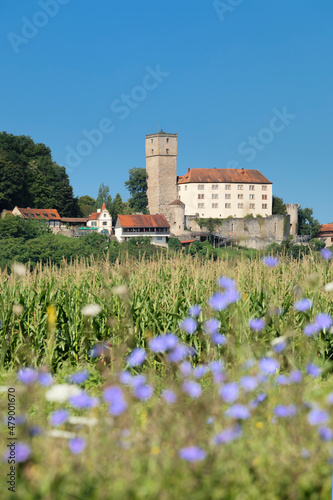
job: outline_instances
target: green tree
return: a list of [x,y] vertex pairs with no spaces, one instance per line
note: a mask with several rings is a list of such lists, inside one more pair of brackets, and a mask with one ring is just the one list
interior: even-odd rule
[[117,193],[112,203],[110,212],[112,217],[113,225],[115,225],[117,218],[118,214],[124,214],[125,212],[125,206],[120,194],[118,193]]
[[133,210],[135,212],[141,212],[145,214],[149,213],[148,212],[147,207],[148,203],[147,192],[147,173],[145,168],[139,168],[135,167],[129,170],[129,180],[124,183],[131,195],[129,199],[129,205]]
[[112,206],[112,198],[110,194],[110,190],[108,185],[104,185],[104,183],[102,183],[99,188],[98,193],[95,204],[95,210],[102,207],[103,203],[105,203],[106,207],[111,214]]
[[178,238],[170,237],[168,241],[168,245],[169,249],[176,250],[178,250],[182,248],[182,246],[180,240]]
[[24,240],[32,239],[40,237],[51,232],[47,222],[40,220],[26,220],[19,216],[14,215],[7,213],[4,218],[0,218],[0,240],[11,238],[21,238]]
[[298,207],[298,235],[309,235],[312,239],[317,235],[321,227],[321,225],[319,221],[313,217],[313,209],[309,208],[304,208]]
[[92,213],[94,212],[96,201],[95,199],[87,195],[85,195],[78,198],[78,204],[82,217],[87,217]]
[[274,215],[276,214],[287,215],[287,211],[286,206],[284,203],[283,199],[276,196],[273,196],[272,213]]

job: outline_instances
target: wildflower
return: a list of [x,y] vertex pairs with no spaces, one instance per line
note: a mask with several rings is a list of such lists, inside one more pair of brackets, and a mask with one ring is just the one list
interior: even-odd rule
[[215,419],[215,417],[208,417],[206,421],[207,425],[212,425],[214,423]]
[[54,429],[51,430],[46,432],[46,435],[57,438],[61,438],[70,439],[75,438],[75,433],[71,432]]
[[225,295],[226,301],[227,299],[227,304],[231,304],[237,302],[241,297],[240,293],[235,289],[230,289],[226,291]]
[[252,330],[257,331],[257,332],[262,330],[265,326],[266,323],[265,322],[263,319],[259,318],[260,319],[252,319],[249,321],[249,325]]
[[263,258],[262,261],[263,262],[265,266],[270,267],[276,267],[279,263],[279,259],[275,257],[269,256],[267,256]]
[[135,389],[134,393],[136,397],[140,400],[145,401],[149,399],[150,399],[153,394],[154,390],[152,386],[150,385],[141,385]]
[[218,292],[218,293],[215,294],[209,299],[208,304],[215,310],[220,311],[226,309],[226,308],[228,305],[228,301],[226,295],[224,295]]
[[17,442],[15,448],[15,458],[16,462],[20,463],[24,462],[29,458],[31,454],[31,450],[30,446],[22,442]]
[[265,393],[261,393],[257,398],[253,400],[249,403],[249,407],[252,409],[254,409],[267,398],[267,395]]
[[277,353],[280,353],[284,351],[287,345],[286,340],[285,342],[285,337],[279,337],[275,339],[274,339],[271,343],[273,351]]
[[320,436],[323,441],[328,441],[333,439],[333,432],[330,428],[324,427],[320,427],[318,430]]
[[33,384],[36,381],[37,377],[37,373],[34,369],[30,368],[23,368],[17,372],[17,378],[23,383],[27,385]]
[[23,306],[20,304],[14,304],[13,307],[13,313],[18,316],[22,314],[24,310]]
[[201,311],[201,307],[199,305],[196,305],[192,306],[189,310],[189,315],[193,317],[197,317],[199,316]]
[[80,371],[82,372],[78,372],[71,375],[70,380],[73,383],[77,384],[81,384],[85,382],[88,378],[90,374],[89,371]]
[[239,384],[244,388],[246,392],[250,392],[255,390],[257,388],[258,382],[256,377],[250,376],[245,376],[241,378]]
[[106,402],[110,404],[109,409],[110,413],[115,416],[119,415],[124,412],[127,408],[127,403],[125,400],[122,389],[117,386],[112,386],[106,388],[103,393],[103,397]]
[[296,311],[305,312],[309,310],[313,305],[313,301],[312,301],[309,299],[305,298],[300,300],[294,304],[294,308]]
[[327,396],[326,400],[328,404],[333,404],[333,392],[331,393]]
[[26,274],[26,269],[25,265],[20,263],[14,262],[12,268],[13,273],[19,276],[25,276]]
[[329,315],[325,313],[320,313],[322,314],[317,315],[315,319],[315,323],[317,327],[318,331],[325,330],[325,329],[328,330],[332,325],[332,319]]
[[43,429],[41,427],[37,426],[33,426],[29,428],[28,433],[29,431],[29,436],[32,437],[39,436],[43,434]]
[[321,374],[321,369],[315,365],[311,363],[310,362],[307,366],[307,372],[310,376],[317,377]]
[[127,358],[127,362],[128,366],[133,367],[135,367],[141,365],[144,361],[146,357],[146,352],[145,350],[141,348],[137,348],[132,351],[131,355]]
[[327,249],[329,248],[325,248],[320,251],[322,258],[326,260],[330,260],[332,258],[332,254],[331,250]]
[[259,367],[262,372],[266,374],[272,374],[276,372],[279,368],[279,364],[278,361],[272,358],[262,358],[259,362]]
[[177,396],[174,391],[166,389],[166,390],[163,391],[162,394],[163,399],[169,404],[174,404],[177,400]]
[[90,357],[94,358],[107,355],[108,354],[110,350],[109,346],[103,343],[98,343],[100,344],[97,344],[90,349],[88,354],[89,354]]
[[283,418],[292,417],[296,415],[296,406],[292,404],[287,406],[281,405],[276,406],[274,412],[276,416]]
[[293,370],[290,374],[289,380],[293,383],[300,383],[302,380],[302,373],[298,370]]
[[326,284],[324,290],[325,288],[325,291],[329,292],[333,291],[333,282]]
[[225,413],[226,416],[234,418],[240,420],[246,420],[250,417],[250,413],[247,407],[243,405],[239,404],[234,404],[236,405],[231,406]]
[[211,338],[214,343],[214,344],[219,345],[224,345],[227,341],[227,340],[226,336],[222,334],[216,333],[217,334],[213,334]]
[[68,423],[75,425],[81,425],[94,426],[98,424],[98,419],[96,418],[91,418],[79,416],[71,416],[69,417],[68,418]]
[[141,374],[141,375],[132,376],[132,377],[128,385],[129,385],[134,388],[137,388],[145,384],[146,380],[146,376]]
[[184,377],[189,377],[191,374],[193,369],[191,363],[187,361],[183,361],[179,366],[179,369],[181,373]]
[[311,336],[317,333],[318,333],[318,328],[315,322],[310,324],[306,325],[303,330],[304,334],[307,336]]
[[290,380],[289,377],[288,377],[284,375],[280,375],[278,376],[277,376],[276,380],[279,386],[280,385],[288,385],[290,384]]
[[228,403],[232,403],[236,401],[238,399],[239,395],[239,389],[237,383],[231,382],[221,387],[220,391],[220,395],[224,401]]
[[63,403],[73,396],[76,396],[81,393],[80,389],[75,386],[67,384],[56,384],[51,387],[45,394],[46,399],[51,402],[56,402]]
[[198,325],[197,321],[192,318],[188,317],[180,324],[180,328],[184,330],[185,332],[189,334],[193,334],[197,329]]
[[196,399],[201,395],[202,389],[201,385],[199,383],[192,381],[185,381],[182,387],[184,392],[194,399]]
[[90,304],[85,306],[81,309],[82,316],[83,315],[88,317],[92,317],[96,316],[102,311],[102,307],[100,305],[96,304]]
[[233,427],[225,429],[224,431],[214,437],[214,443],[217,444],[225,444],[233,441],[241,437],[242,433],[241,427],[239,426],[237,427]]
[[201,461],[205,459],[206,455],[205,451],[195,446],[191,446],[191,447],[184,448],[179,451],[179,456],[184,460],[191,462]]
[[165,334],[167,335],[158,336],[154,338],[149,341],[149,346],[151,351],[159,353],[162,353],[175,347],[178,341],[177,337],[175,335],[171,334]]
[[194,351],[183,344],[177,344],[173,350],[168,354],[168,360],[171,362],[179,362],[183,359],[189,355],[193,355]]
[[308,416],[308,420],[309,424],[313,426],[325,424],[327,422],[329,418],[329,414],[321,409],[315,408],[309,412]]
[[79,438],[77,437],[75,438],[70,440],[68,444],[70,451],[75,455],[82,453],[86,446],[86,442],[83,438]]
[[92,408],[98,405],[98,398],[95,398],[91,397],[83,391],[79,394],[75,395],[69,398],[69,402],[74,406],[78,407],[79,408]]
[[219,361],[214,361],[210,362],[208,366],[209,366],[210,370],[214,373],[221,373],[223,369],[224,366],[222,361],[218,360]]
[[49,373],[39,373],[37,378],[40,385],[47,387],[52,385],[54,381],[54,380],[51,374]]
[[227,290],[236,289],[237,287],[236,282],[232,279],[226,276],[221,276],[223,277],[218,278],[218,285],[223,288]]
[[132,380],[132,376],[130,372],[126,371],[124,371],[120,374],[120,378],[119,376],[121,383],[123,383],[125,385],[130,385]]
[[220,323],[217,319],[213,318],[206,320],[203,324],[203,328],[206,334],[211,335],[216,334],[218,331],[220,327]]
[[50,424],[56,426],[61,425],[67,420],[68,420],[69,415],[68,411],[64,410],[58,410],[54,412],[53,412],[50,417]]
[[207,366],[205,365],[198,365],[194,370],[193,374],[195,378],[199,379],[203,377],[208,371],[209,370]]

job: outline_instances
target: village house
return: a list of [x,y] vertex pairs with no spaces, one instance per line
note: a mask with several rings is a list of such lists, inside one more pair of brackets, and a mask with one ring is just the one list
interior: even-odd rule
[[88,229],[96,228],[99,232],[107,235],[112,233],[112,219],[111,215],[107,209],[104,202],[101,209],[97,209],[97,212],[92,213],[87,220],[86,225]]
[[325,242],[327,248],[333,246],[333,223],[329,223],[331,224],[326,224],[322,225],[317,236],[317,238],[319,238],[323,241]]
[[150,238],[152,243],[161,244],[166,244],[170,234],[170,225],[164,215],[149,215],[138,214],[134,215],[118,215],[117,221],[115,227],[115,236],[119,242],[127,241],[134,237],[142,237],[146,236]]
[[19,216],[27,220],[33,220],[46,221],[51,229],[51,230],[60,229],[61,223],[61,218],[59,214],[56,209],[39,209],[23,208],[19,208],[15,206],[11,213],[14,215]]

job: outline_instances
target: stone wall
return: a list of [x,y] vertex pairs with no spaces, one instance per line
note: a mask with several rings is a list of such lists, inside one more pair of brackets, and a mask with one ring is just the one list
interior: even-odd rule
[[[221,220],[222,224],[215,224],[214,234],[218,235],[224,238],[231,238],[240,245],[246,246],[249,248],[264,249],[270,244],[275,242],[280,244],[283,240],[287,238],[290,233],[290,216],[274,215],[273,216],[261,218],[261,217],[251,219],[247,218],[237,219],[233,218]],[[207,227],[200,227],[196,221],[194,216],[185,216],[186,228],[195,231],[208,231]]]

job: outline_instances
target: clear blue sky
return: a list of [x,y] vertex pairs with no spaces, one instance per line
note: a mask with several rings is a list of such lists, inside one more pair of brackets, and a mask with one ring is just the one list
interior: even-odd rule
[[[76,195],[86,194],[96,197],[101,182],[109,185],[113,196],[118,192],[127,200],[128,194],[124,186],[130,167],[145,167],[144,134],[155,133],[162,124],[164,131],[178,134],[178,175],[184,174],[188,167],[194,168],[238,166],[260,170],[273,184],[273,193],[288,202],[311,207],[321,223],[333,222],[333,172],[332,149],[333,113],[333,0],[222,0],[216,10],[212,0],[127,1],[31,0],[2,1],[0,24],[1,33],[0,128],[8,133],[30,135],[35,142],[43,142],[51,148],[55,162],[66,166]],[[94,136],[95,146],[82,145],[83,132],[102,126],[104,133]],[[68,157],[68,148],[78,149],[85,155],[75,159]],[[279,120],[273,118],[279,113],[291,115]],[[148,76],[159,67],[161,74],[156,77]]]

